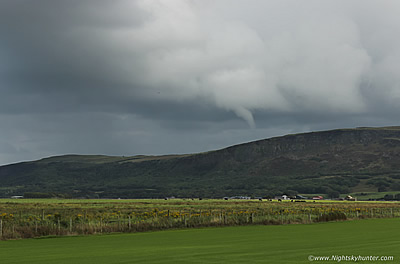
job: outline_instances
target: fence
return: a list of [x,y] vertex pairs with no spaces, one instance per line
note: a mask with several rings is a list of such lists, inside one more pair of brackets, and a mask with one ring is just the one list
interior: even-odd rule
[[54,209],[50,210],[40,209],[25,211],[21,210],[0,214],[0,239],[14,239],[44,236],[53,236],[88,234],[97,234],[117,232],[138,232],[152,230],[160,230],[172,228],[182,228],[216,226],[227,226],[257,224],[275,225],[297,223],[311,223],[315,222],[367,218],[379,218],[400,217],[400,206],[388,207],[340,207],[336,206],[304,207],[272,205],[268,208],[218,209],[202,209],[188,208],[177,210],[160,210],[156,208],[151,210],[137,209],[127,209],[120,211],[109,209],[91,209],[81,210],[77,208],[73,209]]

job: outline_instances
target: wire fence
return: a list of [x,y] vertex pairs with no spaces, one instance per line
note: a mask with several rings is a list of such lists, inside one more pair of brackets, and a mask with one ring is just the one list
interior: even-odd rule
[[145,208],[139,209],[128,208],[117,210],[110,208],[94,209],[67,208],[69,209],[57,208],[48,209],[44,208],[24,210],[20,208],[12,209],[8,208],[8,212],[2,212],[0,207],[0,239],[16,239],[46,236],[56,236],[90,234],[98,234],[118,232],[139,232],[153,230],[161,230],[173,228],[185,228],[215,226],[228,226],[257,224],[270,225],[301,223],[305,224],[310,223],[330,221],[339,221],[351,219],[378,218],[387,218],[400,217],[400,206],[396,204],[380,207],[376,204],[359,206],[340,205],[336,204],[319,206],[313,205],[307,206],[285,205],[271,202],[270,206],[255,208],[200,209],[196,208],[170,209]]

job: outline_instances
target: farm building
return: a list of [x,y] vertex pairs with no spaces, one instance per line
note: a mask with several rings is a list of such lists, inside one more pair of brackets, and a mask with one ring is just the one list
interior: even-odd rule
[[291,198],[286,195],[282,195],[280,196],[275,196],[274,200],[275,199],[278,200],[291,200],[289,199]]
[[323,200],[324,199],[323,196],[315,196],[311,199],[316,200]]
[[22,196],[11,196],[11,199],[21,199],[25,197]]
[[345,197],[345,200],[348,201],[355,201],[358,199],[354,197],[353,197],[349,195]]
[[252,197],[244,196],[234,196],[230,197],[226,197],[222,198],[225,200],[234,199],[239,199],[250,200],[251,198]]

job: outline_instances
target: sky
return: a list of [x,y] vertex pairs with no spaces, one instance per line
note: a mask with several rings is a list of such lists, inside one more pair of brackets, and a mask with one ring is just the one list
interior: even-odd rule
[[223,148],[231,145],[293,133],[365,126],[385,126],[400,125],[400,1],[394,0],[162,0],[0,0],[0,165],[64,154],[149,155],[201,152]]

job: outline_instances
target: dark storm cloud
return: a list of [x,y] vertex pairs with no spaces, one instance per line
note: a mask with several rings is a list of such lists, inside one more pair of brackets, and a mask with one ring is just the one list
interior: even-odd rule
[[0,163],[64,153],[88,153],[123,154],[189,152],[202,151],[280,134],[338,127],[349,127],[369,125],[395,125],[398,119],[400,92],[400,5],[398,1],[302,1],[186,0],[88,1],[2,0],[0,4]]

